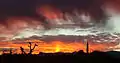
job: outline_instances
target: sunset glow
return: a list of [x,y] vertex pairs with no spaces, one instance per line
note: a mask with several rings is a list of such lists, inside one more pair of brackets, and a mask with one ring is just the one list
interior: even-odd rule
[[[23,47],[28,54],[29,51],[28,42],[30,42],[33,44],[32,45],[36,44],[38,45],[33,52],[33,54],[39,54],[39,52],[50,53],[62,52],[67,53],[71,53],[76,51],[83,50],[85,53],[86,51],[86,45],[84,41],[82,40],[87,39],[88,39],[89,43],[89,48],[90,52],[92,52],[96,50],[103,51],[107,51],[114,50],[114,46],[118,45],[118,43],[120,40],[120,27],[119,23],[120,17],[119,13],[115,13],[117,12],[113,10],[115,8],[109,8],[109,5],[105,5],[103,10],[102,6],[103,5],[96,1],[95,2],[92,3],[92,2],[88,5],[87,6],[80,4],[82,6],[80,7],[77,5],[76,5],[72,7],[68,5],[68,7],[65,3],[65,6],[57,5],[59,6],[52,4],[54,5],[39,5],[35,6],[34,10],[29,11],[34,13],[31,15],[33,16],[28,16],[24,15],[16,16],[16,13],[15,15],[6,17],[7,14],[5,14],[5,20],[1,20],[0,27],[0,54],[4,53],[3,52],[3,51],[8,53],[11,48],[14,54],[21,54],[20,47]],[[98,5],[98,7],[93,7],[96,5]],[[93,3],[95,4],[93,5],[92,5]]]
[[[48,43],[43,41],[44,42],[39,41],[41,42],[32,42],[32,48],[34,44],[37,44],[38,45],[35,49],[33,53],[34,54],[38,54],[40,52],[49,53],[62,52],[67,53],[71,53],[76,51],[83,50],[85,53],[86,51],[86,44],[82,42],[72,42],[68,43],[68,42],[54,41]],[[26,50],[24,51],[28,53],[29,51],[28,43],[26,42],[22,43],[21,41],[21,43],[7,42],[4,42],[0,43],[0,46],[1,44],[0,48],[4,48],[0,50],[2,51],[0,51],[2,55],[2,53],[5,49],[6,51],[5,52],[9,53],[9,50],[12,48],[13,53],[17,53],[17,54],[21,53],[20,48],[21,46]],[[96,43],[92,44],[92,42],[88,43],[91,45],[89,45],[90,47],[89,48],[90,52],[97,50],[100,51],[106,51],[104,50],[108,51],[106,50],[111,46],[115,46],[115,44],[109,43],[109,47],[107,43]]]

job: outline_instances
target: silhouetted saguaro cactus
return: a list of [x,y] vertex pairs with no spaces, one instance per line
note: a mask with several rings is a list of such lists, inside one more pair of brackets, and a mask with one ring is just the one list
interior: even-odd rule
[[32,49],[32,44],[33,43],[29,42],[29,47],[28,45],[29,49],[30,49],[28,54],[32,54],[32,53],[36,46],[39,46],[36,44],[35,43]]
[[87,39],[84,40],[84,41],[86,44],[86,53],[89,53],[89,43]]
[[86,53],[89,53],[89,44],[87,40],[86,49]]

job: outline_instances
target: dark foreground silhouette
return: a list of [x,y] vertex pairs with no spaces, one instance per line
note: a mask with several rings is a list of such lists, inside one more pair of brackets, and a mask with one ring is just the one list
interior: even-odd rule
[[91,53],[88,54],[83,52],[84,51],[78,51],[80,52],[66,53],[61,53],[63,52],[55,53],[44,53],[40,52],[42,53],[36,55],[32,55],[26,54],[27,55],[23,54],[12,54],[14,55],[8,54],[4,54],[0,56],[0,63],[119,63],[120,59],[120,52],[111,51],[109,52],[103,52],[95,51]]

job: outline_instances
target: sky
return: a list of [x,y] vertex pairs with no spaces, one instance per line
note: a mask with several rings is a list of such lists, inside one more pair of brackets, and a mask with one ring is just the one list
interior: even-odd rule
[[[112,33],[120,33],[119,24],[120,10],[119,5],[120,7],[120,1],[118,0],[0,0],[0,43],[1,49],[7,49],[11,48],[18,49],[21,45],[21,44],[13,44],[20,42],[27,49],[27,46],[24,44],[22,42],[22,40],[27,41],[24,39],[33,39],[33,35],[38,37],[34,38],[35,39],[37,39],[41,37],[44,39],[49,40],[45,37],[51,36],[50,37],[54,36],[58,36],[59,39],[59,35],[65,35],[62,37],[71,36],[79,36],[96,35],[100,33],[104,33],[107,32],[113,35],[116,35]],[[56,44],[55,47],[52,46],[56,41],[62,43],[61,48],[63,48],[66,46],[63,47],[63,44],[67,46],[67,44],[71,44],[76,44],[74,46],[73,46],[71,45],[69,46],[74,49],[73,50],[71,51],[76,51],[76,48],[79,49],[80,48],[75,47],[75,49],[74,47],[77,44],[73,43],[76,41],[72,41],[66,40],[68,41],[62,39],[58,40],[49,39],[51,42],[48,44],[50,42],[43,40],[43,42],[48,45],[49,45],[48,48],[54,49],[55,48],[58,47],[57,44],[59,45],[59,43]],[[107,46],[105,42],[104,45],[102,44],[104,47],[105,48],[100,50],[106,50],[104,49],[109,48],[108,45]],[[94,45],[91,47],[94,47],[94,50],[98,50],[100,48],[96,47],[98,45]],[[81,42],[80,38],[78,42],[79,43],[82,45],[81,48],[85,48],[82,46],[85,44],[81,43]],[[45,45],[41,48],[46,48],[47,46]],[[102,48],[101,44],[102,43],[98,44]],[[91,33],[95,31],[97,33]],[[116,45],[114,45],[115,46],[120,45],[118,44]],[[117,39],[119,39],[119,36],[116,37],[118,37]],[[54,51],[52,50],[52,52],[56,52]],[[115,40],[117,40],[116,39],[112,39]],[[58,38],[53,38],[56,39]],[[64,41],[59,41],[62,40]],[[113,47],[113,45],[112,46],[110,47]],[[41,50],[44,51],[43,49]]]

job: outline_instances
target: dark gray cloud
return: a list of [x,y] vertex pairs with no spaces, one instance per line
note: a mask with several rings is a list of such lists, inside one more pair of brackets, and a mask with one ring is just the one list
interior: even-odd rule
[[[88,13],[92,16],[96,23],[97,22],[99,23],[101,19],[104,23],[104,19],[106,18],[106,14],[105,16],[103,9],[101,7],[104,3],[104,1],[102,0],[0,0],[0,10],[1,8],[0,13],[1,18],[0,18],[2,22],[3,23],[4,23],[3,20],[7,18],[5,17],[16,16],[28,16],[34,18],[34,17],[38,17],[39,20],[40,16],[40,15],[38,16],[36,12],[36,7],[37,7],[41,6],[45,4],[54,6],[60,9],[60,11],[61,9],[64,14],[64,12],[68,12],[72,13],[73,9],[77,8],[78,9],[83,12]],[[43,23],[47,23],[45,22],[43,21]],[[42,18],[43,20],[45,19],[43,18]]]

